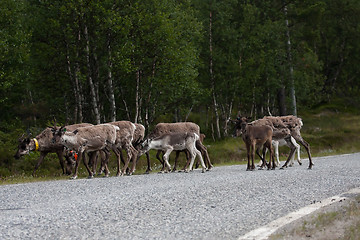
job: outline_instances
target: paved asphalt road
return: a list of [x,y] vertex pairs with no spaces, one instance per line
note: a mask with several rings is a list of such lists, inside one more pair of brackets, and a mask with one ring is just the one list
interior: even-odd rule
[[0,186],[0,239],[236,239],[247,232],[298,209],[310,204],[360,186],[360,153],[320,158],[314,158],[315,165],[312,170],[307,170],[308,161],[304,159],[304,164],[282,170],[258,170],[247,173],[245,164],[215,168],[209,172],[203,173],[199,169],[189,173],[176,173],[144,175],[46,182]]

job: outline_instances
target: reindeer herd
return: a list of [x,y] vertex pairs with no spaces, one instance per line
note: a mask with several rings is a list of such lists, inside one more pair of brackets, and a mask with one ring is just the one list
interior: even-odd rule
[[[98,161],[101,163],[98,173],[107,177],[110,173],[108,166],[111,151],[116,155],[117,163],[117,176],[131,175],[135,172],[137,163],[141,155],[146,154],[147,164],[146,173],[152,172],[150,158],[148,152],[152,149],[157,150],[156,158],[161,162],[162,166],[161,172],[176,171],[180,152],[186,152],[187,162],[183,169],[186,173],[192,170],[197,155],[203,173],[213,168],[206,148],[203,144],[204,135],[200,133],[200,128],[197,124],[190,122],[168,123],[160,123],[156,125],[151,133],[145,138],[145,126],[127,121],[117,121],[109,123],[94,125],[86,123],[57,127],[55,122],[53,127],[48,127],[34,138],[22,136],[19,140],[18,150],[15,155],[16,159],[33,151],[40,151],[40,157],[33,172],[34,174],[48,153],[56,153],[59,159],[63,174],[71,175],[72,180],[77,178],[79,164],[82,160],[91,179],[96,173]],[[276,117],[269,116],[250,122],[248,117],[238,117],[234,120],[228,120],[234,124],[234,137],[241,136],[246,146],[248,163],[247,170],[255,170],[254,157],[256,153],[260,158],[260,170],[265,166],[269,169],[273,169],[280,164],[279,159],[278,147],[286,144],[290,149],[290,153],[282,169],[288,165],[292,166],[296,150],[298,163],[301,165],[300,154],[300,146],[297,142],[304,146],[309,158],[309,170],[314,165],[312,161],[309,144],[302,138],[300,131],[303,125],[301,118],[292,115]],[[169,157],[172,151],[177,151],[173,170],[169,162]],[[268,164],[265,158],[267,150],[270,157]],[[127,157],[123,158],[123,150],[125,150]]]

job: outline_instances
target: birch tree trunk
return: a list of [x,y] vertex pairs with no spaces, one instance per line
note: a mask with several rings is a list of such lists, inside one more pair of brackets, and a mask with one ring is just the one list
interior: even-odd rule
[[108,75],[108,86],[110,102],[110,119],[112,122],[116,121],[116,106],[114,92],[113,86],[112,67],[112,62],[111,58],[112,56],[110,40],[110,34],[108,34]]
[[[67,72],[69,76],[69,78],[73,86],[73,90],[75,97],[75,98],[74,117],[74,122],[77,123],[78,110],[79,100],[78,90],[76,86],[76,85],[71,68],[70,56],[69,50],[69,46],[67,42],[66,40],[66,56]],[[67,106],[66,107],[67,109]]]
[[75,84],[78,94],[76,97],[78,98],[78,109],[79,123],[82,123],[83,121],[83,109],[84,95],[81,82],[79,81],[80,69],[79,63],[78,60],[79,56],[79,52],[81,37],[81,31],[79,27],[77,43],[78,45],[76,53],[75,72],[74,76]]
[[140,70],[137,70],[136,73],[136,86],[135,103],[135,112],[134,123],[137,123],[139,114],[139,107],[140,105],[139,103],[140,99],[139,101],[140,95],[139,91],[140,89]]
[[215,89],[215,79],[213,71],[213,56],[212,37],[212,13],[210,10],[209,19],[209,42],[210,58],[209,67],[211,86],[212,92],[213,104],[215,116],[215,121],[217,138],[219,139],[221,138],[220,129],[220,123],[218,110],[218,106],[216,98]]
[[121,86],[119,88],[122,99],[125,109],[128,121],[131,121],[130,113],[126,100],[125,101],[123,90]]
[[292,113],[295,117],[297,114],[296,97],[295,92],[294,77],[292,60],[291,49],[290,33],[289,28],[289,23],[287,17],[287,8],[286,4],[285,4],[283,9],[285,17],[286,30],[287,44],[287,57],[290,73],[290,97],[291,101]]
[[88,34],[88,30],[87,25],[84,25],[84,35],[86,43],[86,47],[85,49],[86,54],[87,72],[90,89],[91,100],[95,117],[96,124],[100,124],[101,123],[99,110],[97,100],[96,91],[93,80],[92,75],[90,60],[90,43]]

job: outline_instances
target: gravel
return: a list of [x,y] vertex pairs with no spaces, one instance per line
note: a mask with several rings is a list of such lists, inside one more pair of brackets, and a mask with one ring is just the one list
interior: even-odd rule
[[307,169],[308,161],[303,159],[304,164],[282,170],[267,170],[245,171],[247,165],[239,165],[216,167],[207,173],[201,173],[201,169],[197,169],[190,173],[176,173],[141,175],[117,177],[45,182],[0,186],[0,239],[166,239],[235,239],[252,230],[302,207],[360,186],[360,153],[313,159],[315,164],[312,170]]

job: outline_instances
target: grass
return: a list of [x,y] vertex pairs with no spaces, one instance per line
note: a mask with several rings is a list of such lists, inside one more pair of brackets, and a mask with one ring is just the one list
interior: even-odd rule
[[[360,116],[353,113],[340,113],[322,109],[322,111],[301,113],[299,115],[303,120],[304,125],[302,129],[302,135],[305,140],[310,143],[312,156],[315,157],[349,153],[360,152]],[[12,167],[5,168],[0,166],[0,184],[8,184],[25,182],[42,181],[62,179],[67,179],[67,177],[61,176],[61,170],[59,166],[58,160],[55,154],[49,154],[41,165],[37,172],[37,177],[32,177],[31,173],[39,155],[35,153],[15,161],[12,159],[13,151],[8,156],[8,165]],[[241,138],[235,138],[229,137],[219,141],[213,142],[209,136],[204,143],[208,150],[212,162],[215,166],[241,164],[247,163],[245,146]],[[136,174],[141,174],[145,172],[146,168],[146,161],[145,156],[142,156],[137,166]],[[161,169],[159,161],[155,159],[155,151],[150,152],[153,171],[155,172]],[[289,152],[289,147],[280,147],[280,160],[283,161],[287,159],[287,155]],[[116,171],[116,162],[113,155],[108,166],[113,176]],[[79,178],[87,177],[87,172],[81,163],[79,170]],[[179,169],[186,163],[185,154],[180,155]],[[305,148],[301,146],[301,158],[308,158]],[[174,154],[170,156],[170,163],[173,164]]]

